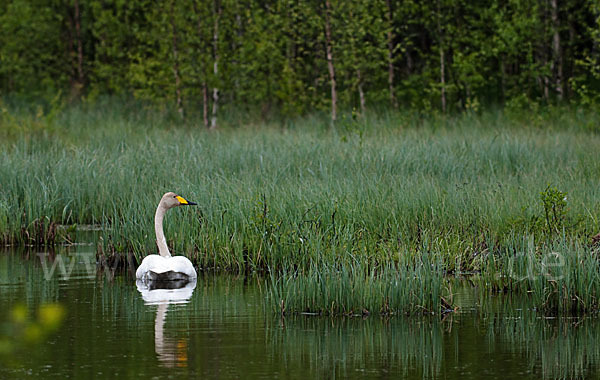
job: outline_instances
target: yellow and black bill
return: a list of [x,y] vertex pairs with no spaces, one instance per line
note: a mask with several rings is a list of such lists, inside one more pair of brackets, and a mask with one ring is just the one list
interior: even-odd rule
[[184,198],[180,196],[176,196],[176,198],[180,203],[180,205],[196,205],[198,204],[187,200]]

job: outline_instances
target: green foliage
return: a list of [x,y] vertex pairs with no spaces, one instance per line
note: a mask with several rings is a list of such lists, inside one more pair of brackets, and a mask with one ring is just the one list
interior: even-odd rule
[[565,223],[567,211],[567,193],[559,191],[556,187],[548,186],[544,191],[540,193],[540,198],[544,211],[544,217],[547,229],[549,234],[558,233],[563,229]]
[[[0,4],[0,91],[5,94],[51,99],[60,91],[67,100],[98,100],[102,95],[135,96],[166,108],[180,100],[188,115],[199,115],[205,105],[210,110],[213,103],[212,90],[218,89],[221,116],[233,110],[256,109],[264,117],[281,114],[289,118],[325,109],[330,101],[330,82],[325,51],[323,2],[309,0],[295,1],[171,0],[130,2],[118,0],[33,1],[9,0]],[[403,107],[427,112],[440,109],[442,93],[446,97],[448,110],[477,112],[482,106],[508,103],[550,104],[567,100],[579,101],[591,107],[597,104],[600,92],[598,44],[600,19],[597,2],[592,0],[563,0],[554,11],[550,4],[520,0],[467,2],[460,0],[397,1],[331,0],[332,46],[338,96],[342,109],[362,109],[363,101],[366,108],[390,104],[390,88]],[[554,41],[559,41],[559,49],[555,52]]]
[[68,72],[65,68],[67,61],[63,50],[64,43],[61,39],[63,19],[63,15],[55,10],[61,5],[55,2],[16,0],[2,3],[0,13],[0,90],[4,93],[16,93],[32,95],[52,95],[67,85]]
[[580,241],[568,241],[563,238],[537,247],[532,236],[511,238],[505,248],[486,257],[482,265],[482,276],[479,280],[489,292],[499,292],[528,295],[535,306],[546,312],[563,315],[576,314],[597,310],[600,306],[599,300],[600,284],[600,265],[597,259],[597,251]]

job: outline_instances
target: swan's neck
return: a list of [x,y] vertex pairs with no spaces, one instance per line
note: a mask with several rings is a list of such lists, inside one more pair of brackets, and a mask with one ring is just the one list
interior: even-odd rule
[[166,241],[164,234],[163,227],[163,222],[164,216],[167,210],[167,209],[160,204],[159,205],[156,211],[155,218],[155,227],[156,239],[157,245],[159,249],[159,254],[164,257],[171,257]]
[[155,350],[158,355],[161,356],[165,355],[165,351],[164,347],[165,345],[163,332],[165,319],[169,302],[161,302],[158,306],[156,315],[155,324]]

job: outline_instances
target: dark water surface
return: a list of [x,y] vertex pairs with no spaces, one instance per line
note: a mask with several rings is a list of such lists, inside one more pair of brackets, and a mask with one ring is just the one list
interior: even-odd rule
[[[479,298],[477,291],[463,282],[456,284],[456,299],[462,310],[443,319],[438,316],[383,319],[375,316],[365,318],[334,318],[301,316],[281,318],[264,307],[265,280],[257,277],[203,276],[194,284],[183,290],[159,293],[138,290],[133,279],[124,275],[112,276],[109,271],[98,273],[88,246],[50,255],[0,251],[0,379],[23,378],[31,376],[43,378],[178,378],[199,377],[224,379],[297,378],[520,379],[597,378],[600,355],[600,321],[597,317],[548,319],[530,310],[524,300],[505,298]],[[15,310],[26,309],[32,322],[41,305],[53,305],[61,308],[66,314],[58,329],[34,341],[26,341],[15,319]]]

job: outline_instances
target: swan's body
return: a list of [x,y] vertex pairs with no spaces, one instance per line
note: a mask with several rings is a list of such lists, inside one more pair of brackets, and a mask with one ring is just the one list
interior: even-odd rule
[[156,240],[159,251],[159,255],[149,255],[144,258],[141,264],[136,271],[136,278],[145,281],[177,281],[193,279],[197,277],[196,272],[190,260],[183,256],[171,256],[165,238],[163,228],[163,221],[166,211],[171,208],[183,205],[195,205],[195,203],[190,202],[179,196],[171,192],[163,196],[157,208],[155,215],[155,226]]
[[196,278],[197,274],[190,260],[183,256],[165,257],[158,255],[149,255],[143,259],[142,263],[136,272],[136,277],[139,279],[155,281],[178,281]]

